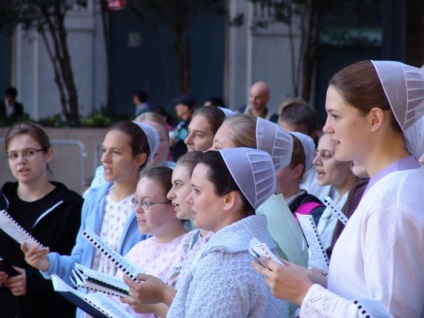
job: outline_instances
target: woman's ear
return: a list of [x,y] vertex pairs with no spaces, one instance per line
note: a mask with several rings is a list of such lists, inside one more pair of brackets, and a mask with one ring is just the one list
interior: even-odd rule
[[53,150],[50,146],[50,149],[49,147],[45,153],[45,158],[47,163],[51,163],[53,160]]
[[237,191],[231,191],[223,197],[223,208],[225,211],[229,211],[235,208],[239,204],[241,204],[241,200],[240,195]]
[[147,159],[147,154],[145,153],[141,153],[136,156],[136,164],[140,167],[144,165]]
[[380,108],[376,107],[373,107],[368,114],[369,121],[370,123],[371,131],[375,131],[379,129],[388,118],[386,113],[385,112],[385,111]]

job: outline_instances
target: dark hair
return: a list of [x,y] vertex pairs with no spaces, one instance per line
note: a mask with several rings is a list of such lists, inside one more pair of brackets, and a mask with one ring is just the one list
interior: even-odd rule
[[359,110],[361,114],[365,115],[369,113],[371,109],[376,107],[385,111],[390,109],[392,126],[398,133],[402,131],[393,114],[388,100],[384,92],[382,85],[378,76],[376,70],[371,61],[361,61],[346,67],[334,74],[330,80],[329,85],[334,87],[340,95],[344,101]]
[[186,167],[189,171],[190,177],[195,167],[199,162],[202,157],[203,152],[201,151],[192,151],[186,153],[177,159],[176,166],[182,165]]
[[300,177],[300,180],[302,180],[305,170],[306,162],[306,158],[305,151],[301,142],[295,135],[291,134],[291,135],[293,139],[293,146],[292,155],[290,163],[290,168],[295,168],[297,165],[302,164],[304,168],[302,173]]
[[195,111],[192,117],[193,119],[196,115],[200,115],[204,117],[207,121],[210,126],[212,132],[213,132],[214,135],[216,132],[222,124],[226,117],[223,111],[217,107],[216,106],[212,106],[208,107],[202,106]]
[[[158,167],[155,167],[147,169],[142,171],[139,179],[142,179],[143,177],[148,178],[156,182],[160,185],[164,192],[165,196],[166,197],[167,193],[171,190],[172,186],[172,169],[168,167],[162,166]],[[166,198],[166,200],[170,202],[172,202],[171,201]]]
[[141,103],[145,103],[147,101],[148,97],[148,96],[146,92],[142,90],[139,90],[134,92],[134,96],[136,96],[138,98]]
[[[138,154],[145,153],[148,158],[150,154],[150,147],[148,142],[147,137],[143,130],[136,124],[130,121],[121,121],[114,123],[109,127],[109,131],[113,130],[117,130],[122,132],[129,136],[130,136],[131,140],[130,145],[132,152],[133,157],[137,156]],[[141,169],[147,164],[147,160],[140,168]]]
[[165,119],[166,123],[172,126],[174,125],[173,120],[173,118],[171,114],[167,112],[165,108],[161,106],[157,106],[152,109],[152,112],[156,113],[164,117],[165,117]]
[[174,107],[175,105],[181,104],[185,105],[190,109],[191,109],[195,108],[196,104],[196,99],[193,97],[189,95],[181,95],[173,100]]
[[208,99],[205,102],[209,101],[210,102],[212,106],[218,106],[225,107],[225,104],[222,98],[218,97],[212,97]]
[[[33,122],[23,122],[17,123],[11,126],[6,132],[4,141],[5,151],[7,152],[10,144],[13,138],[20,135],[28,135],[32,137],[37,143],[39,143],[42,150],[45,154],[50,147],[51,149],[51,145],[49,137],[43,127]],[[49,165],[47,165],[47,169],[52,175]]]
[[17,97],[18,93],[17,89],[15,87],[11,86],[10,86],[6,88],[5,93],[6,96],[10,96],[15,99]]
[[301,100],[294,100],[282,108],[279,116],[279,120],[286,122],[290,124],[299,125],[305,125],[308,133],[310,135],[318,129],[318,116],[315,110],[312,108],[305,102]]
[[207,178],[214,186],[214,190],[215,194],[222,197],[232,191],[238,191],[242,200],[242,209],[245,216],[249,216],[255,214],[255,209],[249,202],[239,188],[232,176],[220,152],[216,151],[207,151],[203,153],[199,163],[208,166]]

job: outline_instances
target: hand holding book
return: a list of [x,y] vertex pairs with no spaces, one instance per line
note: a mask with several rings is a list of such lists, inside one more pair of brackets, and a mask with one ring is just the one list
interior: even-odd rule
[[25,254],[25,260],[28,264],[37,269],[43,271],[47,271],[49,267],[49,261],[47,255],[49,252],[49,248],[47,247],[43,247],[37,244],[34,245],[30,247],[25,243],[25,242],[21,244],[21,248],[22,252]]

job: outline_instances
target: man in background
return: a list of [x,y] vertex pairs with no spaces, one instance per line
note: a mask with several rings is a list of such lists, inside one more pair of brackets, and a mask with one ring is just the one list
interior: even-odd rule
[[148,98],[147,93],[141,90],[137,91],[136,91],[133,96],[133,102],[135,106],[135,117],[137,117],[143,113],[150,111],[149,104],[148,106],[147,100]]
[[17,122],[18,118],[24,114],[23,109],[23,105],[16,100],[18,93],[17,89],[13,86],[9,86],[5,91],[5,98],[0,103],[0,120],[10,123]]
[[267,104],[270,99],[270,91],[268,86],[264,81],[260,81],[253,84],[250,89],[249,94],[248,100],[248,104],[243,106],[238,109],[238,112],[248,114],[266,119],[276,123],[278,119],[278,114],[273,114],[268,110]]

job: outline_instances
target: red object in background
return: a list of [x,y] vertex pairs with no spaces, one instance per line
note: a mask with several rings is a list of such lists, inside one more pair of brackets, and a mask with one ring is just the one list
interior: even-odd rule
[[107,10],[111,10],[115,11],[116,10],[121,10],[125,7],[126,1],[124,0],[106,0],[106,8]]

